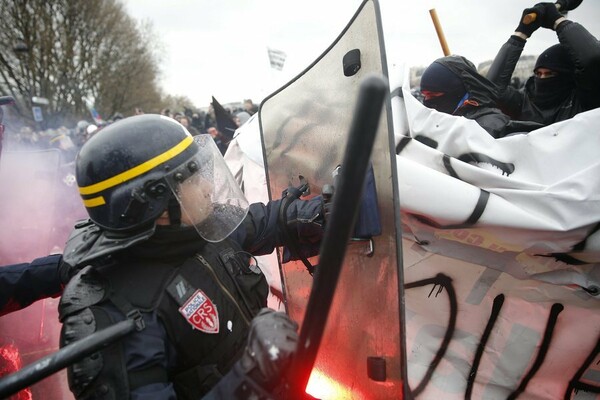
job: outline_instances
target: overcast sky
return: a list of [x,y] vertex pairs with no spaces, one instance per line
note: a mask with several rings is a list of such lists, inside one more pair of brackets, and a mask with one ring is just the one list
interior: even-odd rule
[[[185,95],[199,107],[207,107],[214,95],[222,104],[251,98],[257,103],[305,69],[334,41],[360,6],[362,0],[169,0],[123,0],[130,15],[137,20],[150,21],[162,45],[163,88],[171,95]],[[535,2],[523,0],[498,0],[494,1],[470,0],[379,0],[382,17],[388,61],[409,65],[426,65],[443,55],[429,12],[433,7],[436,11],[451,52],[465,56],[476,64],[493,58],[500,47],[515,29],[523,9],[532,6]],[[585,0],[577,9],[569,13],[569,18],[582,24],[600,39],[600,0]],[[528,41],[523,54],[537,54],[558,41],[555,32],[540,28]],[[267,46],[287,52],[287,59],[282,72],[270,69],[267,51]]]

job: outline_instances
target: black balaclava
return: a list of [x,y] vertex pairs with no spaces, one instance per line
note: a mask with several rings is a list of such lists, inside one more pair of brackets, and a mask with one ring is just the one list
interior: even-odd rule
[[424,100],[423,103],[426,107],[432,108],[445,113],[452,114],[457,107],[459,102],[466,94],[466,89],[460,77],[455,74],[443,65],[437,62],[433,62],[424,72],[421,78],[420,91],[443,92],[443,95]]
[[534,71],[541,67],[546,68],[558,74],[554,77],[544,78],[535,77],[534,82],[533,103],[539,107],[544,108],[551,108],[559,105],[571,92],[575,86],[574,73],[574,65],[567,51],[566,47],[560,44],[557,44],[550,47],[540,54],[535,64]]

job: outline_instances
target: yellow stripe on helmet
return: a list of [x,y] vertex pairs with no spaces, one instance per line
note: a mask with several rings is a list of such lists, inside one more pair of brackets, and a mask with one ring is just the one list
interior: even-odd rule
[[84,198],[83,203],[86,208],[90,208],[100,206],[106,204],[105,200],[103,196],[98,196],[100,197],[96,197],[89,199],[85,199]]
[[119,174],[100,182],[84,187],[80,187],[79,191],[81,195],[89,195],[97,193],[125,182],[141,175],[151,170],[157,166],[177,156],[190,146],[193,142],[193,136],[188,136],[172,148],[157,156],[145,162]]

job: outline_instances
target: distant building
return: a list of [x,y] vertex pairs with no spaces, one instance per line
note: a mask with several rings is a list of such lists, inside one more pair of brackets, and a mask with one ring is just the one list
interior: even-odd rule
[[[513,76],[513,81],[518,82],[521,86],[533,73],[533,69],[538,56],[536,55],[522,55],[517,63]],[[415,67],[411,67],[409,76],[411,88],[418,89],[420,84],[420,80],[423,73],[427,66],[417,66]],[[493,60],[488,60],[479,64],[477,68],[478,72],[484,76],[486,76]]]
[[238,112],[244,110],[244,106],[243,102],[241,102],[237,101],[239,102],[234,102],[224,103],[223,106],[225,109],[230,111],[233,113]]
[[[533,70],[538,56],[536,55],[522,55],[518,61],[512,76],[513,81],[519,80],[520,85],[524,84],[527,79],[533,74]],[[478,68],[478,72],[486,77],[493,60],[489,60],[483,62],[479,64]]]

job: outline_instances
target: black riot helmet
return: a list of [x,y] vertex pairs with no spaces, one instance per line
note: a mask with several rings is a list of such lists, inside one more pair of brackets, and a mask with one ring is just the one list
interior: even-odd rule
[[76,175],[80,193],[91,220],[107,232],[136,235],[147,230],[153,230],[157,219],[168,210],[171,224],[195,227],[206,240],[219,241],[231,233],[241,222],[246,215],[248,204],[226,165],[218,149],[209,135],[198,135],[195,140],[182,125],[173,119],[162,115],[144,114],[122,119],[102,129],[82,146],[76,161]]

